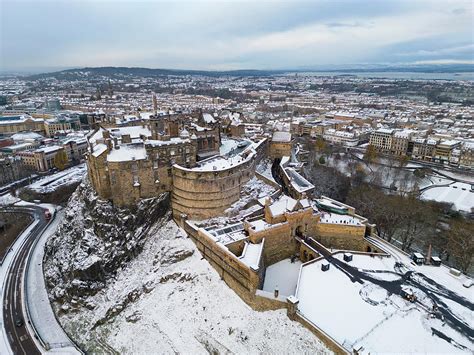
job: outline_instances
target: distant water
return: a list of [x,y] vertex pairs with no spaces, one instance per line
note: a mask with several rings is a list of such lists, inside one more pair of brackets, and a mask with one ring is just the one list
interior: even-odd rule
[[[346,72],[339,71],[337,72],[298,72],[297,75],[320,76],[352,76],[364,78],[381,78],[394,79],[417,80],[451,80],[474,81],[474,72],[452,73],[443,73],[441,72],[437,73],[409,72]],[[290,74],[296,74],[295,72]]]

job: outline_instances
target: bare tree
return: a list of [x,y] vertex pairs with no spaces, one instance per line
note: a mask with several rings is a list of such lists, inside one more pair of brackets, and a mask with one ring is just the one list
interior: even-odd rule
[[474,223],[461,218],[452,221],[450,230],[448,233],[447,250],[454,259],[457,266],[464,272],[468,272],[473,262],[474,248]]

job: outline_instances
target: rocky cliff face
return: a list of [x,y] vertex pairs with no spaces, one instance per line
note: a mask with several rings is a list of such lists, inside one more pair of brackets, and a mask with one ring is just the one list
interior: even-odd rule
[[78,188],[71,198],[65,212],[65,218],[54,235],[48,241],[45,248],[44,273],[51,300],[55,302],[64,311],[81,304],[87,306],[84,302],[87,296],[94,295],[106,285],[107,280],[114,276],[116,272],[141,251],[151,226],[168,212],[169,206],[168,193],[157,198],[144,200],[132,208],[122,208],[114,207],[110,202],[99,199],[87,179]]

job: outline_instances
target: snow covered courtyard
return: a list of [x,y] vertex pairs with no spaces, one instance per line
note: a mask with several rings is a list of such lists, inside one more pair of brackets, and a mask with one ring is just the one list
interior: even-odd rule
[[292,263],[290,259],[285,259],[268,267],[266,270],[264,283],[263,290],[268,292],[273,293],[275,289],[279,290],[280,295],[285,296],[290,296],[295,294],[297,283],[301,265],[302,265],[301,261],[296,260]]
[[[305,264],[302,268],[296,296],[300,300],[299,311],[350,351],[354,349],[367,353],[456,353],[460,352],[469,353],[473,347],[472,336],[472,290],[461,287],[465,277],[457,278],[449,274],[448,268],[429,266],[413,267],[406,256],[400,255],[393,257],[373,257],[362,255],[354,255],[352,262],[346,263],[342,260],[342,254],[336,254],[328,271],[321,271],[322,260]],[[411,302],[401,296],[398,289],[408,287],[417,297],[416,302]],[[434,305],[445,311],[446,318],[433,316],[432,311]],[[353,268],[348,269],[340,266],[345,264]],[[401,260],[407,263],[402,266]]]

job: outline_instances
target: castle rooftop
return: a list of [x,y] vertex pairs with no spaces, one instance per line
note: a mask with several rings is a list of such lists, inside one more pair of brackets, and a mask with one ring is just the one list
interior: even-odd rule
[[136,146],[132,145],[121,145],[119,149],[112,149],[107,156],[107,161],[110,162],[133,161],[134,160],[143,160],[147,158],[146,150],[143,145]]

